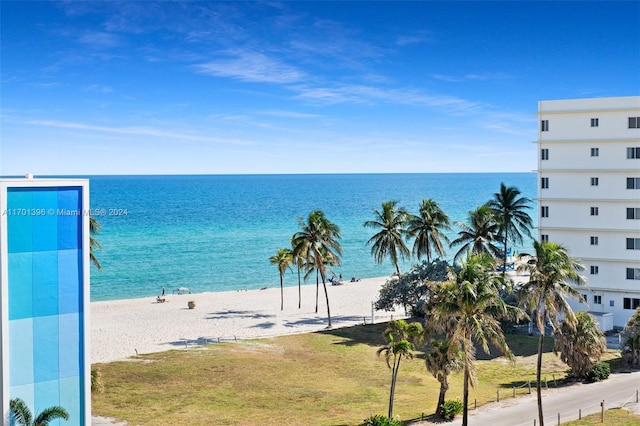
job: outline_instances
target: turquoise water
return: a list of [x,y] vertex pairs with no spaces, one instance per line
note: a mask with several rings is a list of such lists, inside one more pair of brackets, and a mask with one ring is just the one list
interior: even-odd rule
[[[363,227],[363,223],[371,218],[371,211],[386,200],[395,200],[414,214],[421,199],[434,198],[453,221],[464,221],[468,211],[489,200],[502,182],[519,188],[526,197],[536,199],[536,175],[532,173],[501,173],[497,174],[373,174],[343,175],[227,175],[183,176],[90,176],[91,208],[105,213],[97,217],[102,227],[98,239],[104,249],[96,253],[104,269],[100,272],[91,267],[91,301],[155,296],[165,287],[168,292],[177,287],[188,287],[194,292],[235,290],[279,286],[279,272],[268,260],[279,248],[288,247],[290,238],[298,229],[298,216],[306,217],[311,210],[320,209],[342,229],[343,265],[335,271],[347,278],[354,276],[365,278],[392,274],[394,268],[389,262],[376,265],[365,243],[374,231]],[[289,272],[285,278],[285,285],[297,285],[297,277]],[[535,220],[537,209],[534,201],[530,214]],[[528,249],[529,242],[519,249]],[[410,262],[402,266],[408,269]]]

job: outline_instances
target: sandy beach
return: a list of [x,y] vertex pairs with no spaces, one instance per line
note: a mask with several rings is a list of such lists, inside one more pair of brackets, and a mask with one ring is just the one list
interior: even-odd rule
[[[126,359],[136,355],[190,347],[220,341],[228,341],[325,330],[327,323],[324,292],[320,284],[318,313],[315,313],[315,284],[302,286],[302,307],[298,309],[298,286],[284,288],[284,310],[280,311],[280,287],[273,287],[263,290],[255,290],[186,294],[171,294],[170,288],[165,297],[166,303],[157,303],[154,297],[91,303],[91,363],[100,363]],[[372,321],[372,301],[376,300],[380,288],[388,277],[379,277],[354,282],[344,281],[342,285],[327,285],[334,329]],[[388,321],[393,313],[378,310],[375,314],[375,322]],[[195,301],[195,309],[188,309],[188,301]]]

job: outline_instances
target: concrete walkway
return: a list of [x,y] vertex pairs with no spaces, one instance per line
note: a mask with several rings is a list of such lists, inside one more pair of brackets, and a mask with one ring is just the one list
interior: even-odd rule
[[[578,384],[563,388],[543,390],[543,408],[545,425],[558,425],[558,413],[560,413],[560,422],[565,422],[578,419],[580,410],[583,417],[587,415],[600,412],[603,399],[605,410],[622,407],[640,414],[640,404],[636,402],[636,392],[640,392],[640,371],[638,372],[612,374],[606,381],[589,384]],[[531,426],[538,423],[537,398],[534,390],[531,395],[521,397],[505,399],[499,403],[492,403],[478,408],[469,412],[469,426]],[[457,426],[462,424],[461,418],[457,418],[446,425]],[[428,425],[432,423],[421,421],[420,425]]]

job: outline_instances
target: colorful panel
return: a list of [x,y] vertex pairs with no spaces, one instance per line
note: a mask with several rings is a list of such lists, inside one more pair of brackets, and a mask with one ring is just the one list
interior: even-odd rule
[[59,347],[60,343],[59,328],[59,316],[38,317],[33,319],[33,332],[34,350],[33,359],[34,379],[36,383],[59,379]]
[[33,247],[33,235],[32,216],[30,215],[32,204],[32,194],[31,190],[19,188],[18,189],[10,188],[7,194],[7,220],[9,232],[8,233],[8,253],[32,251]]
[[81,250],[58,250],[58,294],[59,314],[76,313],[82,311],[82,293],[79,284],[82,280],[81,272],[82,254]]
[[11,360],[19,360],[19,362],[10,362],[10,379],[9,377],[10,386],[20,386],[34,383],[34,370],[32,366],[34,361],[34,347],[33,324],[33,319],[10,320],[9,335],[9,355]]
[[58,251],[45,251],[41,252],[33,252],[33,317],[53,315],[57,315],[59,311],[58,294]]
[[64,343],[59,346],[59,377],[62,378],[76,377],[82,375],[81,352],[80,342],[82,337],[80,334],[80,323],[81,317],[77,314],[68,314],[59,316],[59,340]]
[[8,266],[9,288],[9,320],[28,318],[33,317],[33,258],[33,252],[16,252],[8,254]]

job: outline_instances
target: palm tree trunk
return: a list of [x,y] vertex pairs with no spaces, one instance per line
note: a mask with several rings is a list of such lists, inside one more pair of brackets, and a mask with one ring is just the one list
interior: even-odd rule
[[332,323],[331,318],[329,301],[327,288],[325,280],[325,279],[324,275],[322,281],[325,295],[327,310],[328,322],[328,326],[326,327],[330,328],[332,327]]
[[301,306],[301,281],[300,272],[300,268],[299,264],[297,269],[298,273],[298,277],[299,293],[299,305],[298,307],[300,310]]
[[283,311],[283,276],[281,273],[280,278],[281,296],[281,311]]
[[401,358],[402,357],[398,357],[396,362],[395,358],[394,361],[392,371],[392,381],[390,393],[389,408],[388,414],[388,418],[391,419],[393,415],[393,407],[394,401],[395,391]]
[[395,262],[396,271],[398,275],[399,277],[400,275],[400,271],[399,266],[397,262]]
[[504,243],[503,262],[503,278],[506,274],[507,260],[507,245],[506,232],[505,230],[505,234],[504,239],[505,237]]
[[[468,364],[469,360],[467,359],[468,355],[464,347],[465,352],[464,353],[465,358],[464,367],[463,390],[463,417],[462,426],[468,426],[468,409],[469,387],[469,371]],[[464,345],[466,346],[467,342],[465,341]]]
[[316,296],[315,313],[319,312],[318,311],[318,307],[319,289],[319,280],[318,271],[316,268]]
[[538,408],[539,422],[540,426],[544,426],[543,410],[542,405],[541,380],[542,354],[543,350],[544,332],[544,321],[541,327],[540,321],[538,321],[538,326],[540,334],[539,338],[538,347],[537,367],[536,372],[536,382],[537,400]]
[[443,375],[443,379],[440,383],[440,389],[437,408],[436,411],[436,415],[442,416],[443,412],[443,406],[445,402],[446,392],[447,392],[449,387],[447,377],[446,375]]

